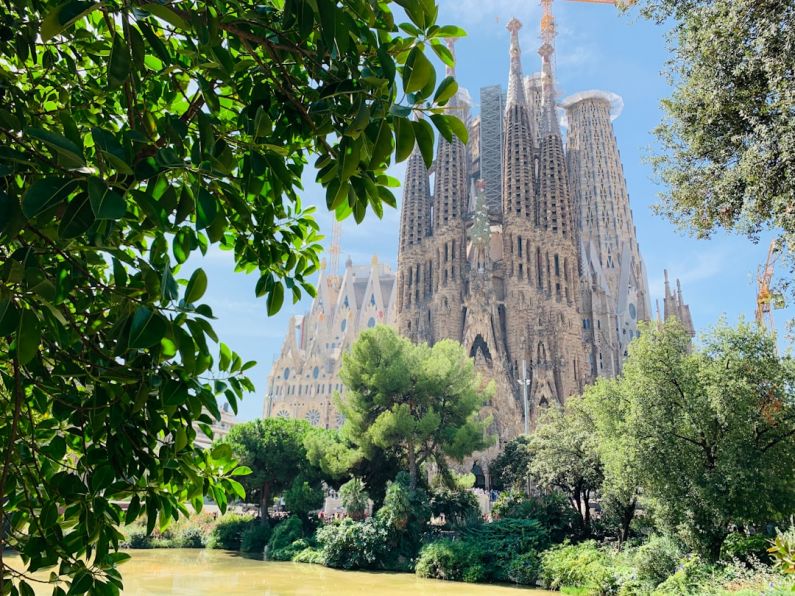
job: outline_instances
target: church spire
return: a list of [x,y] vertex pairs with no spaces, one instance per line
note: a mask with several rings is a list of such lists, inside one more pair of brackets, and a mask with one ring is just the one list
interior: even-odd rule
[[526,106],[526,101],[524,91],[522,66],[521,63],[521,52],[518,37],[518,33],[523,24],[514,16],[507,24],[506,29],[510,32],[511,36],[509,55],[510,55],[510,64],[507,101],[508,107],[514,104]]
[[431,200],[428,173],[418,149],[416,145],[407,162],[403,198],[401,209],[400,240],[400,247],[401,251],[415,245],[419,245],[426,236],[430,235],[431,225]]
[[502,174],[503,189],[503,218],[516,216],[531,219],[534,188],[532,167],[533,161],[533,138],[531,124],[525,98],[518,35],[522,23],[513,17],[506,27],[511,34],[510,51],[510,63],[508,93],[504,119],[504,130]]

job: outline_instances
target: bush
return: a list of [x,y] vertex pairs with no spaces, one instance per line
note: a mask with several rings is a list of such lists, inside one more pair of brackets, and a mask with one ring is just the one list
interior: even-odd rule
[[728,561],[736,559],[744,563],[749,564],[754,560],[765,563],[771,563],[771,557],[768,551],[772,540],[762,534],[748,535],[743,533],[735,532],[726,537],[721,549],[721,559]]
[[425,545],[420,552],[415,569],[416,574],[421,577],[446,580],[473,582],[485,581],[487,575],[485,567],[482,562],[483,552],[476,543],[466,540],[448,540],[438,541]]
[[537,520],[521,519],[505,519],[468,528],[462,531],[462,537],[478,545],[484,553],[483,562],[489,571],[489,579],[497,581],[512,581],[510,570],[512,559],[519,555],[540,552],[549,546],[549,538],[546,530]]
[[784,532],[779,531],[768,552],[770,552],[774,561],[774,566],[778,569],[787,574],[795,574],[795,525],[791,525],[789,529]]
[[658,585],[652,595],[657,596],[679,596],[702,595],[707,593],[707,587],[716,584],[715,578],[716,568],[704,562],[695,555],[691,555],[680,564],[674,574],[668,577],[665,581]]
[[618,588],[618,580],[607,554],[598,548],[594,541],[587,541],[576,545],[565,544],[554,547],[542,553],[541,560],[540,580],[544,586],[549,589],[559,590],[564,587],[582,588],[589,594],[601,595],[614,593]]
[[131,549],[147,549],[152,548],[151,538],[146,534],[146,528],[142,526],[134,526],[127,531],[125,540],[123,541],[122,546]]
[[339,492],[341,502],[347,513],[352,519],[357,520],[364,519],[369,503],[369,496],[365,489],[365,484],[358,477],[354,477],[341,486]]
[[390,530],[378,517],[359,522],[347,518],[321,527],[317,532],[317,539],[322,549],[325,564],[333,568],[348,569],[375,569],[384,568],[384,562],[389,548]]
[[546,495],[527,497],[522,491],[512,490],[501,494],[494,506],[493,511],[494,515],[499,518],[524,519],[536,519],[548,532],[551,543],[560,543],[578,531],[578,515],[572,508],[565,497],[559,493],[551,493]]
[[306,519],[310,511],[316,510],[322,508],[324,501],[324,493],[320,487],[310,483],[300,476],[295,479],[290,487],[284,494],[285,507],[289,511],[291,515],[296,516],[303,521]]
[[411,563],[417,556],[422,545],[422,538],[428,528],[431,514],[427,493],[421,488],[409,489],[409,475],[401,471],[394,481],[389,483],[382,507],[378,510],[376,517],[380,525],[388,529],[389,543],[386,549],[390,559],[382,561],[382,567],[397,570],[409,570],[413,568]]
[[429,504],[432,514],[437,517],[444,515],[447,527],[455,527],[473,524],[480,520],[480,508],[476,497],[470,490],[451,490],[444,488],[437,488],[432,491]]
[[309,546],[304,548],[298,552],[292,557],[292,561],[302,563],[325,565],[325,558],[322,549]]
[[258,519],[256,522],[252,516],[227,513],[218,519],[214,528],[208,541],[208,547],[229,550],[240,550],[243,532],[251,525],[260,523]]
[[507,577],[511,582],[522,585],[535,585],[538,578],[540,567],[540,559],[539,554],[535,551],[530,551],[518,555],[511,558],[506,567]]
[[675,572],[684,553],[679,543],[673,537],[656,535],[651,537],[649,541],[638,548],[635,553],[633,562],[637,570],[637,578],[642,581],[650,583],[653,587],[663,582]]
[[305,546],[295,547],[292,544],[303,539],[303,528],[301,520],[297,517],[291,516],[279,523],[273,530],[267,544],[267,558],[271,560],[280,561],[287,561],[291,560],[293,556]]
[[243,532],[241,539],[241,544],[240,551],[250,553],[258,553],[262,554],[268,542],[272,532],[269,524],[257,523],[256,522],[249,525]]

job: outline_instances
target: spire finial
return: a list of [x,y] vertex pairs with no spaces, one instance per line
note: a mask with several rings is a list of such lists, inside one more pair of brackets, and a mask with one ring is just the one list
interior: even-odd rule
[[510,50],[510,65],[507,103],[506,108],[513,104],[524,105],[525,101],[523,85],[523,76],[521,62],[521,52],[519,44],[518,33],[523,24],[515,17],[508,22],[506,29],[511,33]]
[[[446,38],[445,45],[452,55],[455,61],[455,43],[459,40],[456,38]],[[446,76],[455,76],[455,62],[453,66],[446,66]]]

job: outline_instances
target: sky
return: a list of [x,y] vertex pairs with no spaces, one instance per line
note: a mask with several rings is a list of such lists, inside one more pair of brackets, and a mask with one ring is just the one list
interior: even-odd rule
[[[556,77],[560,99],[581,90],[600,89],[618,93],[624,100],[624,111],[613,124],[626,176],[638,239],[648,274],[652,303],[663,295],[663,269],[667,269],[672,278],[679,278],[697,330],[706,330],[724,316],[729,323],[754,316],[757,270],[765,260],[770,236],[763,236],[756,244],[745,238],[720,234],[709,240],[697,240],[676,229],[673,224],[651,211],[660,189],[646,160],[657,149],[652,131],[662,118],[659,101],[672,93],[663,72],[668,58],[665,28],[639,18],[636,13],[621,14],[611,5],[558,1],[553,5],[559,34],[556,39]],[[279,314],[268,318],[264,298],[256,299],[253,291],[258,276],[234,273],[231,255],[212,248],[200,264],[208,274],[209,284],[205,297],[218,319],[213,325],[221,339],[246,360],[257,360],[257,364],[249,373],[258,391],[247,396],[239,406],[238,421],[260,417],[271,363],[279,354],[290,316],[304,313],[312,301],[305,299],[297,304],[286,303]],[[473,115],[478,113],[479,87],[497,84],[507,87],[509,35],[504,26],[515,15],[524,25],[519,35],[525,74],[540,70],[539,37],[541,8],[532,0],[440,0],[439,24],[458,24],[470,33],[456,44],[457,65],[456,74],[460,85],[468,89],[473,99]],[[382,221],[370,212],[358,227],[352,218],[342,223],[341,264],[349,255],[356,264],[368,264],[373,255],[396,268],[400,204],[396,210],[386,207]],[[304,177],[303,203],[319,205],[318,219],[323,233],[330,237],[332,217],[325,210],[324,192],[313,181],[313,171]],[[776,312],[780,328],[795,312]],[[389,172],[402,180],[404,169],[400,163]]]

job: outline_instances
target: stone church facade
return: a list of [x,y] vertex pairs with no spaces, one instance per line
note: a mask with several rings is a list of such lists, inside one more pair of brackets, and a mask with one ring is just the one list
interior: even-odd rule
[[[432,172],[427,171],[417,150],[408,159],[403,195],[396,290],[396,322],[401,335],[432,344],[447,337],[462,342],[484,378],[494,380],[497,390],[485,410],[494,417],[495,429],[502,443],[531,427],[541,408],[562,404],[599,376],[618,375],[629,343],[638,333],[637,322],[651,318],[646,272],[640,253],[612,122],[622,108],[621,98],[611,93],[590,90],[556,103],[552,45],[540,47],[541,72],[526,77],[522,69],[518,19],[507,24],[510,34],[508,94],[490,87],[488,101],[503,108],[498,112],[482,101],[480,116],[470,122],[470,144],[440,139]],[[451,110],[469,119],[464,92],[451,100]],[[527,415],[523,397],[523,384],[528,386]],[[564,144],[559,112],[568,130]]]

